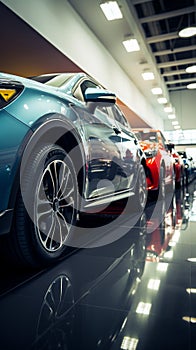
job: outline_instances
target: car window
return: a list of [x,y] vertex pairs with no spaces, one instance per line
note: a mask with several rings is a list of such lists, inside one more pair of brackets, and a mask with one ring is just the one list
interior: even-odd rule
[[128,127],[128,123],[126,119],[119,108],[115,105],[113,108],[112,108],[115,114],[115,119],[121,124],[126,127]]
[[143,141],[149,141],[158,143],[158,138],[156,132],[148,132],[142,131],[138,131],[135,133],[138,139],[138,140]]
[[109,113],[108,108],[104,106],[100,103],[99,103],[96,108],[94,112],[94,114],[102,123],[107,124],[114,125],[113,118],[112,119]]
[[30,77],[31,79],[42,83],[46,85],[57,87],[61,87],[64,84],[70,79],[74,76],[74,73],[65,73],[61,74],[50,74],[42,75],[38,76]]
[[166,150],[167,148],[168,150],[167,142],[165,138],[162,133],[160,133],[161,139],[163,144]]
[[110,113],[115,120],[122,125],[127,128],[129,127],[129,125],[126,119],[120,109],[115,105],[114,105],[110,107],[108,107]]

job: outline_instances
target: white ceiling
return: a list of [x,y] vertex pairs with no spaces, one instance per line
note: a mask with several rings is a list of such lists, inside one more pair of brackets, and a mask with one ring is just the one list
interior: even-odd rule
[[[170,92],[186,90],[186,85],[190,82],[196,82],[196,73],[190,74],[185,73],[185,66],[196,64],[196,37],[185,39],[178,38],[178,30],[189,21],[195,20],[196,4],[196,0],[119,0],[118,3],[123,14],[123,19],[112,21],[107,21],[99,5],[102,1],[92,0],[69,0],[69,2],[92,31],[109,51],[130,78],[142,93],[151,103],[157,110],[157,96],[152,95],[151,88],[155,86],[160,86],[163,91],[163,95],[170,101]],[[130,35],[134,35],[139,42],[141,50],[133,53],[127,53],[124,48],[122,41]],[[141,74],[147,68],[151,69],[155,75],[155,81],[144,81]],[[166,120],[167,116],[161,104],[159,108],[161,117]],[[189,124],[187,118],[186,128],[189,129]]]

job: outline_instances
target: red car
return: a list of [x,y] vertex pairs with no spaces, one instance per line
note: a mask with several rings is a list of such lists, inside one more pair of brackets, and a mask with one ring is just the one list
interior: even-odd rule
[[168,147],[168,143],[160,130],[150,129],[146,129],[138,128],[136,129],[132,129],[138,139],[143,150],[146,156],[147,174],[147,185],[149,193],[158,196],[158,193],[160,198],[165,196],[165,184],[173,192],[175,183],[174,164],[174,160],[172,156]]
[[168,146],[168,148],[173,158],[174,162],[174,163],[175,183],[176,187],[183,187],[185,183],[186,175],[186,171],[185,165],[182,158],[178,152],[176,151],[175,150],[175,146],[173,143],[169,143]]
[[181,187],[184,186],[185,180],[185,174],[184,165],[183,161],[181,157],[178,153],[173,150],[172,153],[172,155],[174,159],[174,163],[175,179],[175,183],[177,187]]

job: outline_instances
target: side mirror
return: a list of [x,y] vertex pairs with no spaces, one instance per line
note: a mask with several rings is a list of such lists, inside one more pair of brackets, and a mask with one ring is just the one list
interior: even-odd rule
[[169,150],[171,153],[173,148],[174,150],[174,144],[172,143],[167,143],[166,145],[168,150]]
[[90,88],[90,87],[86,89],[84,93],[84,98],[86,102],[100,102],[105,104],[103,105],[115,104],[116,100],[116,96],[115,94],[104,89],[92,88]]

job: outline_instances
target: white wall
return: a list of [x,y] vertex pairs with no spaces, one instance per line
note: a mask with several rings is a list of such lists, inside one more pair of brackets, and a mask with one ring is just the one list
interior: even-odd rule
[[[196,129],[196,90],[181,90],[179,91],[174,91],[170,93],[170,98],[172,106],[175,108],[175,111],[177,119],[182,129],[187,129],[187,121],[188,119],[189,129]],[[167,120],[165,123],[164,129],[167,130],[173,130],[173,127],[171,121]]]
[[107,88],[115,92],[120,99],[146,122],[153,127],[163,129],[163,122],[153,109],[151,105],[128,77],[106,49],[73,9],[67,0],[1,0],[6,5],[30,25],[44,37],[82,69],[95,78]]

